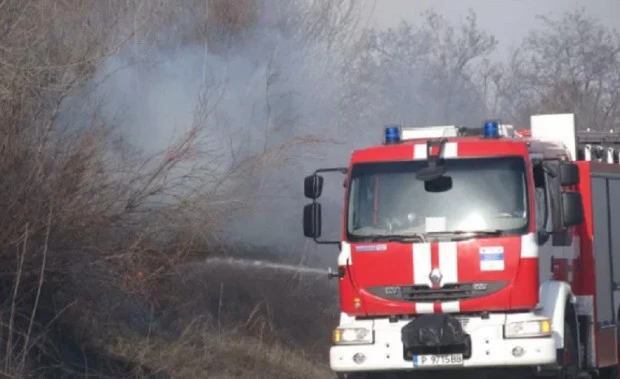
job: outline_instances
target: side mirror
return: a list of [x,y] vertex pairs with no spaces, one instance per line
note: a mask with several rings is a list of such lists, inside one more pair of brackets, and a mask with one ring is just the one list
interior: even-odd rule
[[304,182],[304,191],[305,197],[314,200],[321,196],[323,187],[324,179],[322,176],[315,174],[305,177]]
[[584,221],[584,212],[583,208],[582,197],[580,193],[576,191],[565,191],[561,193],[562,201],[562,218],[563,226],[566,227],[577,225]]
[[313,203],[305,205],[303,211],[303,226],[305,238],[306,237],[317,239],[321,236],[321,204],[314,202]]
[[561,161],[559,165],[559,177],[561,186],[570,186],[578,184],[580,180],[579,171],[578,165],[574,163]]

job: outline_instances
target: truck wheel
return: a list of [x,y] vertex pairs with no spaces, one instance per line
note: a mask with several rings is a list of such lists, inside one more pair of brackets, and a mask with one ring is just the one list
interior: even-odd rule
[[[576,328],[573,327],[573,322],[566,320],[564,324],[564,348],[560,350],[559,359],[559,363],[561,368],[558,379],[579,379],[579,351],[575,334]],[[570,316],[570,312],[567,314]]]
[[612,367],[608,367],[600,369],[597,376],[596,375],[596,379],[618,379],[618,369],[617,365]]

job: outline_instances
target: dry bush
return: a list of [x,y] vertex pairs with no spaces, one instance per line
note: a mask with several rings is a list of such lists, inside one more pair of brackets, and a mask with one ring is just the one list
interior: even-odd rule
[[256,26],[259,9],[259,5],[257,0],[240,0],[232,2],[224,0],[212,0],[207,2],[206,9],[206,25],[214,31],[219,29],[231,34],[237,34]]
[[140,43],[170,49],[180,48],[194,44],[205,47],[213,52],[225,54],[241,45],[246,41],[267,30],[295,39],[301,44],[310,40],[319,40],[335,45],[339,43],[344,44],[356,39],[354,31],[359,25],[364,7],[375,0],[296,0],[284,1],[258,0],[183,0],[180,7],[178,2],[170,6],[153,11],[156,5],[147,3],[142,7],[141,13],[153,14],[154,21],[140,31]]
[[[218,220],[228,212],[251,205],[250,196],[264,168],[277,169],[279,164],[287,163],[288,151],[323,140],[311,136],[292,138],[230,159],[229,147],[209,144],[209,115],[212,98],[203,98],[187,131],[161,153],[144,155],[116,138],[116,131],[100,113],[102,104],[90,104],[85,117],[79,101],[94,89],[92,81],[104,62],[129,43],[156,43],[159,30],[165,35],[176,26],[169,18],[179,8],[163,1],[88,0],[77,2],[60,2],[52,0],[0,0],[0,178],[0,206],[4,211],[0,221],[0,373],[7,376],[80,377],[87,373],[125,377],[144,375],[145,365],[170,377],[204,377],[204,372],[215,371],[224,377],[298,377],[300,367],[308,377],[322,377],[324,370],[290,348],[308,347],[313,354],[323,353],[335,316],[334,287],[270,271],[242,273],[226,267],[224,271],[197,267],[193,277],[182,264],[202,258],[209,252],[204,236],[218,229]],[[208,26],[239,35],[251,28],[258,16],[250,0],[231,8],[229,2],[211,1],[207,12],[218,21]],[[318,27],[322,16],[334,25],[353,14],[354,7],[343,0],[328,8],[328,0],[321,0],[303,11],[319,18],[307,17],[304,31],[332,39],[338,30]],[[195,321],[195,315],[204,311],[212,315],[211,319]],[[199,322],[187,337],[183,323]],[[290,314],[292,304],[303,311]],[[295,19],[290,18],[286,27],[293,28]]]
[[[151,276],[172,266],[191,250],[194,240],[185,236],[192,233],[185,227],[188,220],[178,206],[154,206],[149,203],[151,199],[164,196],[185,178],[170,178],[170,173],[181,164],[191,160],[199,126],[195,125],[165,152],[148,160],[132,154],[119,154],[126,147],[110,145],[112,129],[94,114],[90,118],[73,120],[67,101],[87,84],[104,60],[128,39],[146,19],[132,19],[135,29],[126,29],[127,21],[140,4],[121,1],[85,1],[71,4],[52,1],[7,0],[0,3],[0,169],[0,205],[4,211],[0,221],[0,264],[2,276],[0,287],[0,348],[3,358],[1,371],[8,376],[25,373],[30,367],[66,358],[56,345],[67,345],[57,334],[67,309],[80,306],[94,298],[111,300],[121,292],[131,293],[131,284],[124,279],[135,275],[139,269]],[[109,291],[98,291],[102,282],[107,284]],[[73,122],[65,124],[61,116]]]

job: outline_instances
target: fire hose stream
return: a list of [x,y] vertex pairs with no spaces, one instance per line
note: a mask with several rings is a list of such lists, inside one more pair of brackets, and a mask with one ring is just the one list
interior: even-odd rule
[[246,259],[217,257],[206,258],[205,263],[208,265],[229,265],[272,269],[284,271],[288,271],[298,273],[307,273],[321,275],[325,275],[329,272],[327,270],[297,265],[275,263],[267,261]]

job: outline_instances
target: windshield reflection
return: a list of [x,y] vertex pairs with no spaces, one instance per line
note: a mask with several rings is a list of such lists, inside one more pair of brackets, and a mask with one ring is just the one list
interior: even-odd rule
[[351,240],[379,239],[383,236],[412,237],[426,235],[445,235],[455,231],[459,234],[469,231],[490,235],[524,233],[529,224],[527,206],[528,201],[524,159],[519,157],[456,159],[444,161],[446,172],[441,178],[431,182],[426,182],[416,179],[415,172],[427,164],[423,161],[415,161],[355,164],[352,169],[348,198],[347,233]]

